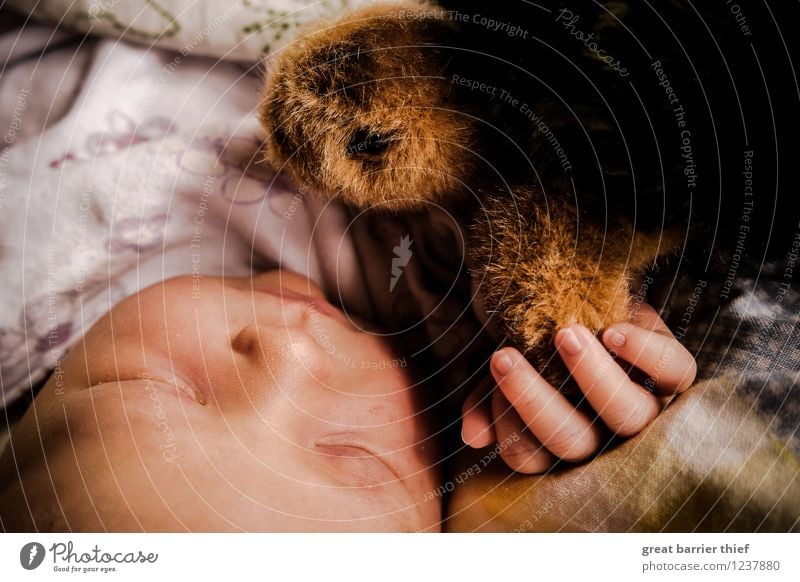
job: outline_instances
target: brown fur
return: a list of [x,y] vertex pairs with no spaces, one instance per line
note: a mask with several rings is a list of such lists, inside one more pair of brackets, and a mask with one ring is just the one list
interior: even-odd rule
[[566,377],[566,371],[555,354],[553,335],[560,328],[579,322],[596,334],[611,322],[627,320],[631,313],[631,291],[633,284],[654,261],[655,257],[674,251],[680,239],[677,233],[662,236],[636,233],[630,223],[623,219],[605,228],[581,216],[575,207],[556,197],[546,197],[536,188],[519,188],[510,196],[486,196],[481,216],[475,220],[469,248],[473,277],[478,278],[484,305],[493,306],[502,321],[500,333],[521,349],[550,382],[560,386]]
[[[561,383],[567,375],[557,358],[553,359],[553,335],[559,327],[579,322],[594,332],[630,316],[631,282],[660,256],[676,250],[680,236],[638,233],[624,217],[609,225],[596,222],[596,217],[578,208],[565,187],[547,196],[531,183],[501,188],[491,166],[476,167],[475,158],[493,161],[491,145],[480,138],[482,119],[480,94],[459,91],[445,74],[451,57],[435,45],[448,43],[448,35],[458,34],[452,22],[419,5],[381,5],[354,12],[339,21],[317,25],[280,54],[270,69],[260,116],[267,131],[266,156],[278,169],[289,168],[301,181],[357,207],[408,210],[422,208],[426,200],[459,208],[470,202],[468,186],[478,189],[478,204],[467,213],[472,232],[469,251],[472,273],[483,291],[484,304],[501,318],[500,331],[525,353],[553,383]],[[379,136],[377,149],[365,152],[356,147],[368,135]]]
[[[260,117],[268,134],[266,153],[268,161],[278,169],[288,165],[300,179],[325,192],[340,195],[346,202],[361,207],[380,205],[385,209],[401,210],[412,208],[424,200],[447,200],[460,185],[453,169],[468,163],[466,151],[473,140],[472,129],[448,97],[449,80],[443,77],[444,55],[429,46],[455,32],[450,21],[426,17],[418,4],[377,6],[362,10],[341,21],[317,25],[282,52],[270,71]],[[359,147],[359,132],[363,130],[369,135],[379,135],[391,143],[385,155],[375,156]],[[401,18],[397,14],[418,14]]]

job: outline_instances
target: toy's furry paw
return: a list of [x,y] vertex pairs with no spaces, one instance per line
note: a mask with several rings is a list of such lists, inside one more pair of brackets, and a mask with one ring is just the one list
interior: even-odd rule
[[596,333],[612,323],[629,320],[632,296],[631,285],[661,255],[672,252],[678,239],[665,233],[650,235],[635,232],[631,225],[623,222],[608,225],[582,217],[573,203],[558,197],[546,197],[537,189],[520,188],[511,195],[485,197],[485,206],[475,224],[470,249],[473,274],[485,305],[495,306],[500,325],[498,331],[520,349],[546,379],[555,386],[564,386],[569,374],[555,351],[554,337],[558,329],[577,323]]
[[288,168],[296,177],[317,191],[340,196],[345,202],[362,208],[375,206],[393,210],[420,208],[426,201],[441,201],[463,187],[461,172],[474,139],[470,119],[454,105],[453,87],[446,73],[451,56],[445,48],[455,25],[435,10],[415,4],[375,6],[350,13],[347,18],[312,29],[281,52],[271,68],[261,106],[261,119],[267,131],[266,157],[278,169]]

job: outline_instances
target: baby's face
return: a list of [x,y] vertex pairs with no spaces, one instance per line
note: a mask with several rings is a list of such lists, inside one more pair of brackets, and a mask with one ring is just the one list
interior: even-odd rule
[[35,400],[13,437],[14,461],[7,452],[4,470],[14,476],[1,504],[17,498],[16,510],[27,516],[14,467],[19,470],[29,504],[46,503],[49,509],[35,524],[38,529],[127,530],[335,530],[437,530],[441,506],[426,493],[437,488],[436,458],[431,435],[407,371],[385,339],[366,330],[326,302],[320,290],[303,277],[276,270],[251,279],[178,278],[153,286],[119,304],[90,330]]

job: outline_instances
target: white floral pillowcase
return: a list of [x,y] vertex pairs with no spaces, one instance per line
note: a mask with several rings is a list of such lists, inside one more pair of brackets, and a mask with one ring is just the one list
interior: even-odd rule
[[110,0],[41,0],[32,7],[30,0],[10,0],[9,5],[24,14],[82,32],[119,37],[132,41],[166,48],[188,54],[245,61],[254,61],[279,48],[291,39],[298,28],[317,19],[334,16],[356,7],[369,4],[375,0]]

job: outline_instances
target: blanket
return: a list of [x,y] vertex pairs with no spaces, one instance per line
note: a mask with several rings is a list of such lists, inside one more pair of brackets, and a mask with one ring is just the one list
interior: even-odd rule
[[181,54],[199,55],[252,62],[279,49],[292,39],[295,31],[304,24],[335,15],[344,10],[367,4],[374,0],[242,0],[231,2],[222,2],[215,0],[42,0],[32,3],[27,0],[8,0],[8,4],[22,12],[30,12],[36,17],[58,26],[92,34],[126,39],[143,45],[167,48]]
[[[687,392],[677,397],[660,417],[633,439],[612,445],[587,464],[561,467],[541,476],[523,476],[510,473],[501,465],[496,447],[476,453],[464,451],[444,492],[450,492],[447,528],[451,531],[581,532],[672,531],[747,532],[800,531],[800,293],[789,285],[798,248],[790,248],[784,264],[766,267],[758,279],[743,278],[737,281],[729,303],[719,306],[719,289],[704,280],[680,280],[663,313],[669,325],[698,359],[698,383]],[[797,240],[800,247],[800,224]]]

